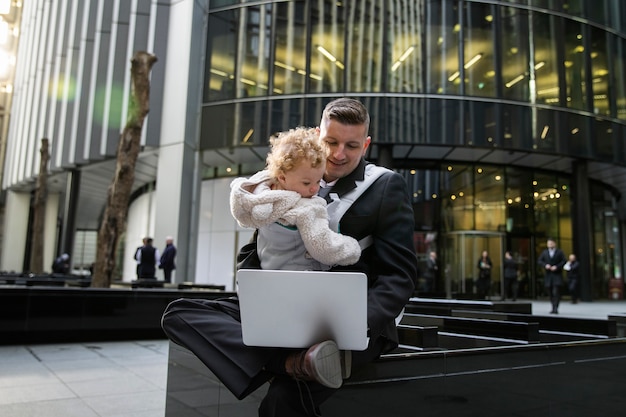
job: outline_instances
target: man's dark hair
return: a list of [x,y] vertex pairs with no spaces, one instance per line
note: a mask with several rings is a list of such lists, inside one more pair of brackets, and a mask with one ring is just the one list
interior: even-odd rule
[[324,109],[322,116],[322,120],[335,120],[342,124],[349,125],[366,125],[366,132],[369,130],[370,116],[367,109],[360,101],[351,98],[343,97],[329,102]]

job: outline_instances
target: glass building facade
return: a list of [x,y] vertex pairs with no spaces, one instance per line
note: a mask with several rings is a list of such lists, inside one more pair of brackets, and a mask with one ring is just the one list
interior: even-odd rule
[[[415,241],[422,267],[429,250],[437,250],[441,264],[437,290],[451,297],[473,293],[479,255],[486,249],[494,262],[491,296],[502,296],[502,260],[505,250],[512,251],[519,264],[520,297],[543,296],[542,274],[535,262],[548,237],[554,237],[566,253],[576,253],[583,266],[583,299],[622,297],[615,283],[622,280],[624,210],[620,191],[610,181],[590,174],[598,166],[626,166],[626,1],[544,0],[494,1],[450,0],[300,1],[210,1],[207,19],[206,50],[202,96],[200,147],[205,157],[226,150],[235,156],[227,163],[205,163],[203,179],[248,174],[263,166],[264,151],[271,133],[299,125],[317,126],[323,105],[337,95],[360,98],[370,108],[372,145],[366,158],[404,174],[412,195],[416,220]],[[258,158],[236,158],[242,152],[257,154]]]

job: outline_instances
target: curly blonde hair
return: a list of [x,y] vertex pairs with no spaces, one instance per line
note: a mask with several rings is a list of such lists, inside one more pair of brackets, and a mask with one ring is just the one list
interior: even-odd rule
[[270,151],[266,159],[266,167],[272,178],[277,178],[280,172],[287,172],[291,170],[302,161],[308,161],[313,168],[317,167],[325,163],[328,152],[327,147],[322,144],[315,128],[298,127],[287,131],[280,132],[270,138]]

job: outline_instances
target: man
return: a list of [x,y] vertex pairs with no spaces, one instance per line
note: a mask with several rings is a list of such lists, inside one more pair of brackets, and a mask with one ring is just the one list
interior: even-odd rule
[[543,250],[538,259],[538,265],[542,267],[545,271],[544,278],[544,285],[550,297],[552,308],[550,312],[552,314],[558,314],[558,309],[560,301],[560,289],[563,283],[562,274],[562,269],[567,260],[563,251],[556,247],[556,241],[552,238],[547,238],[547,248]]
[[435,251],[431,251],[428,258],[426,262],[426,270],[424,274],[424,283],[423,288],[424,292],[428,293],[436,291],[436,285],[438,273],[437,255]]
[[137,247],[134,256],[134,258],[136,262],[136,275],[137,279],[141,279],[141,270],[140,253],[141,249],[146,245],[147,237],[142,238],[142,245]]
[[[162,320],[163,329],[171,340],[188,348],[213,371],[237,398],[242,399],[271,378],[268,391],[259,408],[259,416],[290,417],[320,415],[319,405],[335,391],[326,381],[338,372],[347,376],[350,366],[357,367],[373,360],[383,353],[396,347],[398,341],[395,320],[413,293],[417,270],[417,263],[413,242],[414,219],[405,182],[399,174],[390,171],[379,177],[350,207],[340,220],[340,232],[359,240],[371,235],[373,243],[364,250],[357,264],[336,269],[365,272],[368,276],[368,321],[370,340],[367,350],[351,352],[351,364],[348,355],[341,355],[333,341],[326,341],[301,351],[248,347],[242,343],[237,300],[176,300],[167,307]],[[330,196],[342,196],[357,187],[356,182],[364,179],[367,162],[363,158],[371,140],[368,135],[369,115],[366,108],[357,100],[342,98],[328,104],[324,110],[319,128],[320,138],[330,149],[322,186],[332,187]],[[255,253],[245,246],[237,260],[245,259],[246,267],[259,264]]]
[[145,238],[145,244],[137,253],[137,261],[139,265],[140,279],[156,279],[156,265],[160,258],[159,250],[153,246],[153,239],[148,237],[149,238]]
[[173,237],[167,235],[166,240],[166,246],[160,258],[159,268],[163,269],[164,275],[164,282],[170,283],[172,271],[176,268],[175,263],[175,259],[177,251],[175,246],[173,244]]

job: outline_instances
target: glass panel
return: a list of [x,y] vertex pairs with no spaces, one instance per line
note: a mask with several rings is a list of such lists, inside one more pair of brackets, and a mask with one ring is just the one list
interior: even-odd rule
[[499,231],[504,231],[506,221],[505,217],[504,192],[505,185],[503,167],[485,167],[477,166],[475,173],[475,177],[474,188],[475,192],[474,199],[474,205],[476,212],[476,230]]
[[501,53],[503,65],[502,66],[502,91],[505,98],[514,100],[529,101],[530,97],[529,92],[529,84],[530,80],[529,73],[529,37],[523,35],[528,33],[528,12],[522,9],[503,7],[502,10],[501,26],[502,40],[501,44],[502,48]]
[[458,165],[448,165],[443,173],[443,182],[441,188],[441,196],[443,231],[468,230],[474,230],[474,219],[473,176],[472,166]]
[[607,0],[595,0],[592,2],[587,2],[587,8],[586,13],[588,18],[603,25],[609,25],[609,18],[607,14],[609,7],[607,4]]
[[207,46],[208,63],[205,76],[209,88],[205,92],[205,101],[228,99],[264,95],[268,95],[268,70],[270,49],[269,44],[270,34],[269,29],[271,22],[270,5],[260,7],[252,7],[216,13],[209,16],[209,32]]
[[557,28],[557,20],[555,16],[537,13],[532,14],[533,29],[532,36],[534,51],[534,59],[532,66],[535,73],[535,83],[536,87],[535,99],[538,104],[544,104],[559,105],[559,82],[558,75],[559,61],[557,57],[558,43],[556,38]]
[[[246,146],[256,144],[267,145],[269,136],[267,122],[268,102],[254,101],[255,102],[238,103],[215,106],[205,106],[202,111],[201,134],[201,149],[208,149],[228,147]],[[285,129],[293,124],[280,126],[271,132]]]
[[460,90],[458,47],[459,43],[458,37],[460,26],[458,18],[458,1],[433,1],[428,3],[426,14],[427,27],[425,31],[426,41],[426,54],[425,61],[429,63],[426,69],[426,84],[427,92],[441,94],[458,94]]
[[[563,0],[563,4],[562,7],[564,12],[576,16],[584,16],[584,6],[585,0]],[[594,0],[594,4],[596,1]]]
[[612,115],[609,103],[609,70],[607,52],[607,32],[596,28],[590,28],[591,32],[591,51],[590,51],[592,70],[592,75],[591,79],[592,83],[594,113],[608,116]]
[[321,80],[311,79],[311,92],[338,92],[344,90],[344,80],[345,58],[344,48],[345,40],[345,23],[344,16],[345,12],[344,3],[314,2],[311,8],[311,24],[312,28],[311,39],[311,57],[310,68],[311,74],[321,75]]
[[304,92],[308,76],[319,81],[322,77],[318,74],[308,74],[306,67],[306,56],[307,30],[305,22],[305,11],[302,3],[276,3],[277,24],[273,38],[275,42],[274,72],[273,77],[274,82],[272,94],[291,94]]
[[614,44],[614,49],[613,54],[614,58],[613,75],[612,79],[614,83],[613,93],[615,96],[617,111],[617,117],[623,120],[626,120],[626,77],[622,76],[626,73],[626,41],[620,38],[616,38]]
[[556,148],[557,128],[556,117],[557,113],[551,110],[533,109],[536,113],[536,130],[533,136],[534,143],[533,148],[537,150],[546,151],[554,151]]
[[[418,35],[423,33],[422,22],[424,2],[410,2],[388,2],[388,15],[390,20],[387,25],[390,29],[388,40],[389,44],[388,49],[390,53],[388,91],[395,92],[421,92],[421,68],[420,64],[423,60]],[[375,67],[377,54],[370,58],[374,64],[363,61],[359,67],[370,68]],[[375,43],[373,48],[368,49],[378,51]],[[363,28],[363,32],[369,32]]]
[[550,175],[546,175],[536,174],[533,183],[534,214],[535,234],[538,240],[539,252],[545,245],[545,238],[550,237],[557,238],[559,234],[558,209],[558,200],[556,197],[559,190],[559,186],[555,177]]
[[347,42],[349,46],[347,50],[348,90],[360,92],[364,91],[371,92],[381,92],[383,75],[383,13],[384,5],[382,0],[372,0],[367,2],[349,2],[353,6],[348,8],[348,25],[351,29],[347,35]]
[[427,103],[426,115],[427,131],[426,143],[445,144],[458,144],[461,140],[459,108],[463,104],[455,100],[428,100]]
[[496,146],[497,142],[501,135],[498,133],[499,125],[498,109],[496,103],[471,102],[463,102],[465,110],[465,143],[470,145],[483,146]]
[[590,146],[591,137],[589,129],[589,118],[575,114],[564,114],[563,118],[566,122],[566,134],[563,138],[564,140],[561,149],[570,154],[576,156],[591,157],[591,144]]
[[597,157],[606,161],[619,163],[623,161],[615,158],[617,154],[614,149],[613,144],[617,141],[617,137],[613,133],[613,126],[611,122],[599,119],[594,119],[594,133],[593,137],[595,153]]
[[238,97],[259,96],[269,95],[269,67],[270,47],[269,47],[271,36],[270,30],[272,17],[271,14],[271,5],[266,5],[257,7],[253,6],[242,9],[242,21],[238,27],[239,35],[240,57],[236,60],[242,63],[241,70],[241,74],[238,78]]
[[495,6],[471,3],[465,6],[466,23],[464,33],[464,50],[465,94],[472,96],[488,96],[493,98],[496,94],[495,79],[494,56],[493,51],[495,50],[494,39],[494,27],[493,23]]
[[237,50],[236,22],[239,20],[239,10],[231,10],[209,15],[208,28],[207,53],[207,63],[205,67],[205,78],[204,101],[228,99],[235,97],[235,54],[232,52]]
[[412,98],[390,97],[385,99],[386,104],[383,108],[387,111],[386,116],[377,119],[385,123],[386,127],[384,131],[384,135],[378,134],[376,138],[377,142],[408,143],[423,143],[426,136],[423,134],[424,126],[421,115],[423,114],[423,100]]
[[502,105],[502,109],[503,115],[502,120],[504,132],[503,139],[503,146],[507,148],[522,149],[529,150],[533,149],[532,135],[531,112],[529,108],[524,106],[520,106]]
[[533,213],[532,209],[533,205],[532,197],[533,193],[532,182],[527,171],[523,171],[513,168],[506,168],[506,178],[505,197],[507,210],[506,225],[506,232],[517,234],[530,235],[532,231],[533,217]]
[[567,89],[567,107],[584,110],[587,109],[586,96],[586,84],[587,82],[584,63],[583,29],[582,24],[571,20],[566,20],[564,33],[565,43],[565,63],[564,61]]

